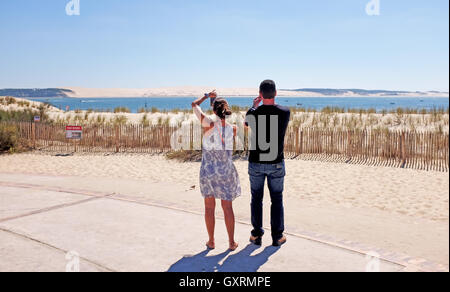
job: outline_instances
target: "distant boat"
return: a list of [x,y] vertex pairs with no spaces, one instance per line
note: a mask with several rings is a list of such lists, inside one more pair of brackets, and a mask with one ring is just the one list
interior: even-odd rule
[[302,106],[304,104],[298,103],[297,102],[297,106]]
[[395,103],[393,102],[389,103],[392,105],[395,105]]

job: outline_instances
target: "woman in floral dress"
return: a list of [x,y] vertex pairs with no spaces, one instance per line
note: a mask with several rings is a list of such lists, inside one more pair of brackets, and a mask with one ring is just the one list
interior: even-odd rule
[[[234,237],[235,223],[235,218],[232,204],[233,200],[241,195],[241,188],[238,174],[232,160],[233,148],[233,141],[236,134],[236,128],[226,122],[225,118],[231,114],[227,101],[223,99],[217,99],[217,95],[214,91],[193,102],[192,106],[195,114],[201,122],[203,130],[202,153],[202,163],[200,173],[200,186],[202,195],[205,201],[205,218],[209,239],[206,244],[209,249],[215,249],[215,243],[214,235],[215,227],[215,213],[216,199],[220,199],[224,214],[225,221],[229,239],[229,249],[233,251],[237,249],[238,245],[235,241]],[[215,119],[211,119],[202,112],[200,105],[211,97]]]

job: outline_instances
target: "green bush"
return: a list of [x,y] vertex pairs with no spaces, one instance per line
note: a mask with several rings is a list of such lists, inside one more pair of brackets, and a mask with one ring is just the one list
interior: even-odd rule
[[0,124],[0,153],[5,151],[14,152],[14,150],[18,147],[17,128],[14,126],[4,124]]
[[7,110],[0,110],[0,122],[5,121],[29,122],[33,121],[34,116],[38,113],[37,112],[30,109],[26,109],[22,110],[13,111]]

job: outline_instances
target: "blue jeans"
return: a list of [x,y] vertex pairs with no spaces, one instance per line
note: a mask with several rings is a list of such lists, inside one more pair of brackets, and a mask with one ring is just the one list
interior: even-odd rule
[[273,241],[277,241],[282,238],[284,230],[284,212],[283,201],[284,179],[286,173],[284,161],[278,164],[271,164],[249,163],[249,173],[252,197],[251,202],[251,215],[253,228],[252,235],[259,237],[264,235],[263,224],[263,202],[265,179],[267,178],[271,199],[271,228]]

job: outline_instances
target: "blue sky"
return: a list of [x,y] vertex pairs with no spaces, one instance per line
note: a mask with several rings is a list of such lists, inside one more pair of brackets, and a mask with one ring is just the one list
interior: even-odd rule
[[316,87],[415,90],[449,90],[449,0],[380,0],[381,15],[369,17],[364,10],[369,0],[147,0],[80,0],[80,16],[66,16],[65,6],[70,0],[1,0],[0,7],[0,88],[23,87],[61,87],[65,86],[138,88],[191,85],[197,86],[240,87],[256,87],[262,79],[269,78],[276,80],[280,88]]

